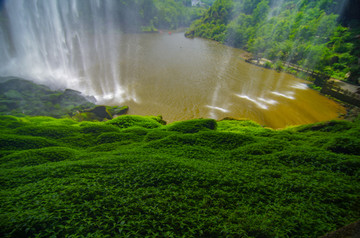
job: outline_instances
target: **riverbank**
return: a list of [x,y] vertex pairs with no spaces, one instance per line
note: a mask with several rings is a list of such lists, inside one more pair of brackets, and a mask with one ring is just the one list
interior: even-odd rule
[[[86,109],[85,114],[103,115],[104,119],[68,117],[64,118],[0,115],[0,180],[3,188],[0,200],[0,233],[3,237],[64,236],[95,234],[99,237],[127,236],[136,237],[163,235],[194,237],[219,237],[224,235],[241,234],[245,236],[286,237],[317,237],[353,222],[359,217],[360,185],[357,179],[360,175],[360,140],[357,135],[360,128],[360,117],[352,122],[339,120],[299,126],[276,130],[264,127],[252,121],[228,119],[221,120],[201,119],[180,121],[168,124],[160,117],[148,116],[122,115],[115,118],[107,118],[109,107],[96,105],[94,109]],[[6,90],[2,96],[20,95],[36,89],[36,85],[26,81],[27,91]],[[38,86],[50,95],[55,93],[42,86]],[[64,92],[57,92],[57,97],[63,98]],[[6,83],[0,90],[10,89]],[[19,83],[12,83],[21,88]]]
[[[344,97],[336,97],[334,94],[330,93],[330,95],[324,92],[320,88],[315,85],[309,88],[315,89],[322,93],[326,96],[330,96],[330,98],[335,100],[342,104],[346,109],[346,114],[340,116],[347,120],[353,120],[357,118],[360,114],[360,108],[358,103],[353,103],[349,104],[350,101],[354,101],[355,99],[360,98],[360,86],[348,83],[337,79],[332,78],[325,81],[327,85],[328,84],[337,87],[336,91],[340,91],[345,95],[350,98],[344,102],[342,99]],[[313,84],[314,83],[313,72],[306,70],[294,65],[281,63],[280,66],[276,66],[272,61],[264,58],[260,58],[254,59],[251,53],[245,52],[239,55],[240,58],[249,63],[262,67],[272,69],[278,71],[283,71],[294,75],[303,79],[307,80]],[[354,100],[351,100],[351,95],[354,95]],[[318,75],[321,77],[323,75]],[[314,76],[317,77],[317,75]]]

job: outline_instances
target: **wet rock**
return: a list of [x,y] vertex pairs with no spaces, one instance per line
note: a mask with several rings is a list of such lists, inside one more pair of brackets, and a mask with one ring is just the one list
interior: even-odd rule
[[108,111],[106,106],[100,105],[99,106],[95,106],[94,108],[87,110],[84,112],[89,112],[94,114],[97,118],[102,121],[102,120],[107,119],[112,119],[112,116],[109,111]]
[[111,119],[115,116],[126,114],[128,107],[126,106],[113,106],[95,105],[96,100],[95,97],[82,95],[82,93],[78,91],[70,89],[66,89],[65,91],[55,91],[43,85],[39,85],[24,79],[13,77],[0,77],[0,115],[22,115],[47,116],[60,117],[69,116],[79,121],[87,120],[92,121],[97,120],[101,121]]
[[93,107],[95,104],[91,103],[86,97],[82,96],[80,92],[74,90],[68,89],[64,91],[55,91],[43,85],[39,85],[27,80],[15,77],[0,77],[0,114],[5,115],[32,115],[36,116],[38,115],[45,116],[62,117],[72,113],[73,110],[75,110]]
[[128,110],[128,106],[112,106],[114,107],[109,107],[108,109],[112,116],[114,117],[126,114]]

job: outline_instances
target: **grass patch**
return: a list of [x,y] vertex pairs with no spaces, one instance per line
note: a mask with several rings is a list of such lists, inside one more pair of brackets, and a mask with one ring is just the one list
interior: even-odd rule
[[224,120],[218,122],[206,119],[191,120],[164,125],[160,117],[122,116],[105,122],[78,122],[67,119],[56,119],[45,117],[24,117],[0,116],[1,125],[0,142],[0,223],[0,233],[2,237],[210,237],[317,237],[355,221],[360,215],[360,161],[358,139],[360,124],[340,121],[334,121],[279,130],[264,128],[251,121]]

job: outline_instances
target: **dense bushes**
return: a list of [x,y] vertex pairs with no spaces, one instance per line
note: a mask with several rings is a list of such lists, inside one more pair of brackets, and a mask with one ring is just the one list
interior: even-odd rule
[[0,199],[0,236],[5,237],[49,237],[53,236],[124,237],[143,237],[147,236],[178,237],[317,237],[354,221],[360,216],[360,162],[358,142],[359,123],[335,121],[279,130],[264,128],[253,122],[227,119],[220,121],[202,119],[180,122],[164,125],[160,117],[122,116],[107,122],[78,122],[66,119],[56,119],[45,117],[27,117],[21,118],[0,116],[1,125],[0,144],[0,183],[2,187]]
[[[156,31],[159,29],[176,29],[180,27],[186,27],[190,25],[192,21],[200,17],[207,6],[202,5],[197,7],[191,7],[191,0],[120,0],[116,2],[116,8],[119,13],[119,19],[118,26],[124,31],[132,32],[137,31],[149,32]],[[216,0],[206,0],[207,4],[210,4]]]
[[[358,36],[360,31],[359,16],[346,16],[347,12],[352,11],[350,6],[359,4],[354,1],[342,1],[338,0],[318,1],[299,0],[283,1],[256,0],[252,1],[232,0],[217,0],[205,13],[201,19],[194,21],[186,34],[189,37],[200,37],[212,39],[234,47],[242,48],[252,53],[254,58],[259,58],[263,57],[272,60],[274,64],[269,62],[265,63],[265,67],[273,67],[277,70],[281,70],[285,67],[283,63],[290,63],[299,65],[303,68],[317,70],[336,78],[345,79],[357,83],[359,78],[359,67],[357,61],[360,43]],[[344,21],[346,17],[352,18]]]
[[114,125],[120,128],[126,128],[135,126],[142,127],[150,129],[156,128],[162,125],[163,123],[162,119],[159,117],[149,117],[133,116],[129,116],[126,115],[118,117],[117,118],[107,122],[107,124],[112,125]]
[[40,137],[14,135],[11,134],[7,135],[0,134],[0,148],[3,150],[23,150],[39,148],[47,147],[56,145],[56,142],[52,140],[47,139]]
[[69,148],[63,147],[47,147],[45,148],[37,149],[33,149],[22,151],[17,152],[4,157],[1,161],[2,166],[9,167],[15,167],[32,166],[50,162],[56,162],[66,160],[75,160],[77,151]]
[[202,130],[213,130],[216,128],[216,124],[215,120],[211,119],[193,119],[193,120],[178,122],[173,123],[173,124],[168,126],[167,129],[170,131],[175,131],[183,133],[196,133]]

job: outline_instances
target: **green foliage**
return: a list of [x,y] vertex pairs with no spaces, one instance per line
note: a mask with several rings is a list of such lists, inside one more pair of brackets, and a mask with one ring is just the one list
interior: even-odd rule
[[267,61],[264,63],[264,67],[267,68],[269,68],[270,69],[274,67],[274,66],[271,62]]
[[[151,32],[156,31],[159,29],[175,29],[189,26],[191,22],[201,17],[201,15],[205,10],[206,6],[191,7],[191,0],[122,0],[119,7],[120,15],[123,16],[120,21],[120,26],[123,31],[132,31]],[[210,0],[206,2],[212,2],[215,0]]]
[[51,162],[56,162],[66,160],[74,160],[78,152],[72,149],[64,147],[45,147],[47,148],[33,149],[16,152],[10,155],[1,158],[1,166],[8,168],[13,168],[27,166],[32,166],[46,163]]
[[253,121],[240,121],[229,118],[221,121],[202,119],[164,124],[160,117],[122,116],[106,122],[79,122],[67,119],[56,119],[48,117],[26,117],[0,116],[1,125],[0,140],[0,183],[2,187],[0,194],[0,232],[2,237],[185,237],[317,237],[355,221],[360,215],[360,169],[359,140],[360,122],[332,121],[279,130],[264,128]]
[[159,127],[163,124],[163,121],[161,117],[149,117],[133,116],[123,115],[125,116],[120,116],[105,123],[107,124],[116,126],[120,128],[126,128],[136,126],[151,129]]
[[209,131],[211,132],[203,132],[199,133],[198,137],[197,144],[203,146],[207,145],[208,147],[213,149],[228,150],[232,150],[249,143],[254,143],[255,139],[252,135],[248,135],[243,133],[221,132],[222,133],[217,132],[213,132]]
[[212,119],[194,119],[192,120],[176,122],[175,122],[167,126],[168,131],[175,131],[183,133],[196,133],[203,130],[212,130],[216,129],[216,121]]
[[[260,0],[253,1],[235,0],[217,0],[201,19],[194,21],[186,34],[189,37],[200,37],[212,39],[232,46],[242,48],[249,51],[256,57],[264,57],[276,62],[275,69],[280,71],[284,68],[279,65],[281,61],[288,62],[298,65],[302,68],[321,71],[333,77],[352,81],[358,84],[359,68],[357,63],[360,41],[358,37],[360,30],[358,22],[353,23],[350,28],[341,26],[339,22],[338,8],[342,3],[336,0],[322,1],[304,1],[300,0],[282,1]],[[270,62],[265,66],[271,68]]]
[[163,138],[166,137],[172,133],[170,133],[164,130],[159,130],[159,129],[157,130],[152,130],[146,135],[145,140],[145,141],[150,142],[148,141],[158,140]]
[[265,155],[270,154],[277,151],[281,151],[288,147],[289,145],[290,144],[285,141],[277,139],[264,139],[259,142],[247,144],[238,148],[238,149],[233,152],[234,155],[241,155],[245,156],[250,155]]
[[17,127],[23,126],[27,124],[26,122],[27,121],[22,118],[17,117],[8,115],[2,115],[4,116],[0,116],[0,120],[1,122],[0,126],[2,129],[6,129],[8,128],[13,129]]
[[147,134],[149,130],[145,129],[144,127],[136,126],[132,126],[132,127],[121,130],[121,132],[126,133],[130,133],[136,135],[143,136],[147,135]]
[[360,140],[359,138],[355,138],[351,136],[346,136],[340,135],[342,136],[337,136],[331,139],[327,145],[326,146],[327,149],[333,152],[338,153],[351,154],[356,155],[360,155]]
[[351,122],[347,121],[333,120],[334,121],[322,122],[316,123],[308,125],[299,126],[296,131],[303,132],[319,131],[324,132],[344,132],[351,131],[352,127],[353,129],[353,125]]
[[51,125],[48,126],[44,125],[39,126],[35,125],[27,125],[29,126],[25,126],[18,128],[15,132],[15,133],[21,135],[25,135],[38,136],[48,138],[52,138],[56,139],[66,137],[74,134],[78,132],[78,128],[74,127],[65,126],[65,125],[61,126],[57,126]]
[[62,92],[58,91],[54,91],[45,86],[36,84],[24,79],[13,77],[0,77],[0,115],[29,115],[38,116],[40,115],[45,116],[45,115],[59,118],[65,116],[74,114],[75,111],[94,106],[94,104],[88,101],[88,99],[82,96],[80,92],[68,89]]
[[80,124],[79,123],[80,129],[80,131],[83,133],[96,135],[107,132],[118,132],[119,130],[117,127],[112,124],[105,124],[97,122],[84,122]]
[[55,146],[56,142],[41,137],[25,136],[16,135],[8,134],[0,134],[0,149],[3,150],[25,150],[30,149],[41,148],[51,146]]
[[110,132],[106,132],[108,133],[103,133],[97,137],[97,144],[110,143],[125,141],[129,141],[133,142],[140,141],[143,139],[143,136],[135,133],[124,133]]
[[225,0],[217,0],[205,13],[202,18],[194,22],[186,33],[186,37],[202,37],[206,38],[213,39],[220,42],[224,42],[226,34],[226,26],[231,17],[233,8],[232,0],[227,1]]

